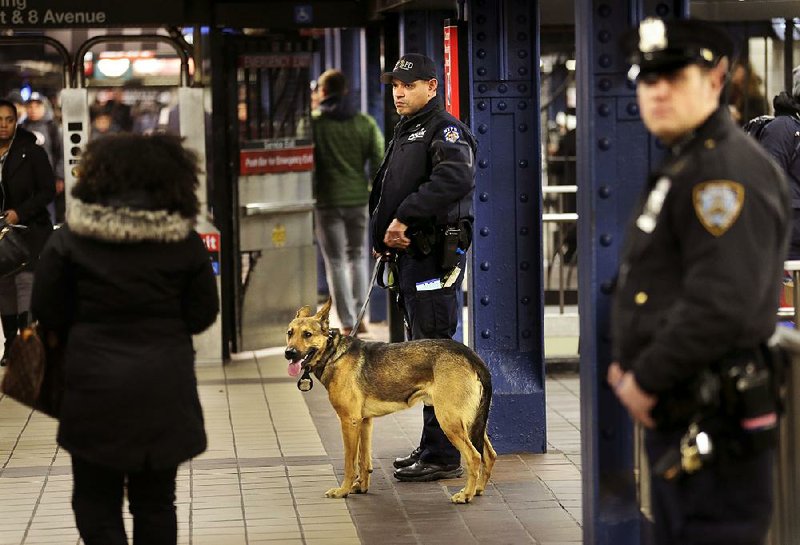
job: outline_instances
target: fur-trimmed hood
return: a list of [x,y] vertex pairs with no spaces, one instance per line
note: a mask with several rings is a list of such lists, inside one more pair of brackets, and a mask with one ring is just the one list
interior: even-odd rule
[[164,242],[177,242],[185,239],[195,227],[195,218],[186,218],[177,213],[161,209],[154,210],[138,209],[126,206],[112,206],[85,202],[72,197],[66,212],[66,219],[71,231],[78,235],[110,242],[141,242],[145,241]]

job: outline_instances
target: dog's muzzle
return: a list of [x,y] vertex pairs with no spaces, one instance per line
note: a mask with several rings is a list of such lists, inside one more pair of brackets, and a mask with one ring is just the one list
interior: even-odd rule
[[295,377],[299,375],[302,369],[307,371],[304,376],[308,376],[308,363],[317,351],[313,348],[303,357],[300,352],[295,348],[291,347],[286,349],[285,354],[286,359],[290,361],[287,371],[290,376]]
[[301,359],[301,358],[300,354],[298,350],[294,348],[287,348],[285,351],[285,358],[288,360],[293,361],[297,361]]

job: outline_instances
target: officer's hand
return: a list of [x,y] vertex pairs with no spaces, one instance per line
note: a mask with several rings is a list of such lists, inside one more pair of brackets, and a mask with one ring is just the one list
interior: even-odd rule
[[[610,384],[622,404],[625,406],[632,418],[643,425],[648,428],[655,428],[655,423],[650,414],[657,401],[656,397],[649,394],[642,390],[636,381],[632,372],[625,372],[620,379]],[[609,368],[609,382],[612,375],[612,368]],[[617,363],[613,363],[612,367],[616,366],[617,370],[621,372]]]
[[608,369],[607,377],[607,381],[612,390],[615,390],[616,386],[621,380],[624,374],[621,367],[618,362],[612,362]]
[[395,218],[392,221],[386,231],[383,242],[387,247],[399,249],[407,249],[411,242],[406,236],[405,233],[408,227],[408,226],[404,224]]
[[14,225],[18,223],[19,219],[18,215],[15,210],[6,210],[5,215],[5,221],[10,225]]

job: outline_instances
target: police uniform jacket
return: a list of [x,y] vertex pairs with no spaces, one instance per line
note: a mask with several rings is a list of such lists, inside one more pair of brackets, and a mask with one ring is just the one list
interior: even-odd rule
[[437,225],[455,223],[460,219],[472,219],[472,196],[474,188],[474,156],[477,145],[473,136],[466,126],[446,111],[434,96],[417,114],[401,119],[394,129],[394,134],[374,181],[370,197],[370,225],[375,250],[384,251],[383,239],[387,228],[394,218],[409,226],[425,221],[432,221]]
[[215,280],[207,252],[201,238],[192,228],[194,221],[165,210],[85,203],[73,198],[67,211],[67,224],[54,233],[43,252],[34,280],[32,311],[43,326],[66,334],[64,377],[65,382],[57,441],[67,452],[90,462],[123,471],[172,468],[206,449],[203,415],[195,379],[192,336],[214,323],[219,306]]
[[18,127],[12,143],[2,167],[2,184],[0,184],[0,198],[3,211],[11,209],[16,210],[18,217],[18,223],[27,227],[23,234],[30,253],[30,259],[24,270],[32,271],[36,264],[37,258],[53,229],[47,207],[55,195],[55,183],[53,171],[44,149],[36,144],[36,139],[32,133]]
[[719,108],[706,122],[673,148],[661,166],[650,177],[627,232],[613,304],[614,356],[624,369],[632,371],[643,390],[657,394],[685,390],[684,385],[707,366],[740,349],[753,348],[773,334],[791,215],[789,188],[781,171],[758,144],[735,126],[725,109]]

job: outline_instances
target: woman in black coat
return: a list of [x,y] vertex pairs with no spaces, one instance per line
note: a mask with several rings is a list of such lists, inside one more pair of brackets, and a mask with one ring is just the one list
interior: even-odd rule
[[133,519],[135,545],[176,544],[175,479],[178,465],[206,450],[206,440],[202,412],[197,392],[192,337],[214,323],[219,307],[215,278],[205,246],[193,227],[198,210],[196,157],[182,147],[179,138],[163,135],[147,137],[129,134],[112,136],[92,142],[84,153],[80,177],[72,192],[66,225],[54,233],[44,250],[36,274],[31,310],[42,325],[66,336],[65,387],[57,442],[72,455],[74,485],[73,504],[78,530],[86,545],[127,545],[121,510],[125,480]]
[[[46,151],[38,145],[33,134],[17,126],[17,111],[14,103],[0,99],[0,208],[7,224],[26,226],[21,232],[28,248],[30,257],[24,269],[17,273],[0,279],[0,320],[7,350],[16,334],[19,326],[28,326],[31,292],[37,258],[53,229],[47,207],[55,196],[55,179]],[[6,351],[5,349],[0,364],[5,364]]]

